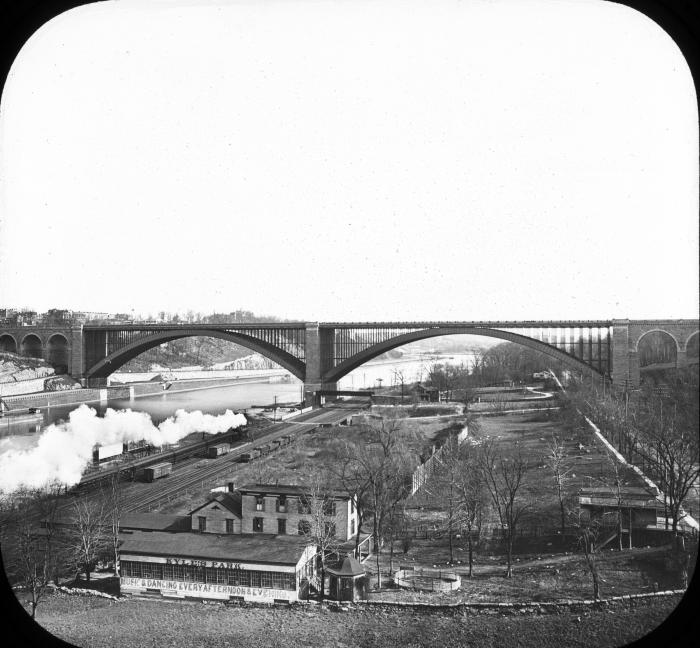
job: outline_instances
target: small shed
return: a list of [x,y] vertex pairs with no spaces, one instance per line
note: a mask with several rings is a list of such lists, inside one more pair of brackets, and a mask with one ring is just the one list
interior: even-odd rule
[[327,567],[326,571],[329,575],[329,596],[334,599],[340,601],[355,601],[359,599],[366,599],[366,586],[365,571],[361,564],[353,557],[347,555],[339,566],[333,567]]
[[610,486],[581,489],[579,493],[579,504],[582,510],[588,511],[591,518],[605,519],[606,515],[617,514],[618,508],[621,512],[623,528],[650,528],[655,528],[657,524],[657,517],[663,514],[664,505],[658,494],[650,489],[641,487],[625,486],[620,487],[619,500],[615,487]]

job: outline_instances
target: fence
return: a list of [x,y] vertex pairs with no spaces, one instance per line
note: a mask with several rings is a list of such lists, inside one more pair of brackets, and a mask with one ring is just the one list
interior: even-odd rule
[[[414,495],[428,480],[435,470],[436,467],[440,465],[441,458],[444,451],[444,445],[437,450],[423,463],[414,470],[412,477],[412,487],[410,495]],[[457,436],[457,441],[458,445],[462,443],[468,435],[468,426],[465,426]]]
[[447,592],[457,590],[461,585],[461,578],[456,572],[425,568],[414,567],[404,568],[400,567],[398,571],[393,574],[394,583],[399,587],[410,589]]

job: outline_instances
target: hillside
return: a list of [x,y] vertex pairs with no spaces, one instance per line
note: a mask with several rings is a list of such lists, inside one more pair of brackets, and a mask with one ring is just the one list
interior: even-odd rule
[[9,383],[51,376],[55,373],[53,368],[48,363],[42,359],[22,357],[16,354],[5,352],[0,352],[0,383]]

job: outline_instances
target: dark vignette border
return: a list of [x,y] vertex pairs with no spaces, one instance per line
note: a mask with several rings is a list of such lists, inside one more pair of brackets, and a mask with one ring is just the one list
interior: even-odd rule
[[[51,19],[73,8],[105,0],[3,0],[3,5],[0,9],[0,98],[15,58],[28,39],[42,26]],[[693,78],[700,115],[700,4],[695,0],[602,0],[627,6],[644,14],[659,25],[674,40],[688,63]],[[0,621],[2,625],[2,642],[4,646],[70,646],[46,631],[37,624],[33,623],[12,592],[6,578],[0,557]],[[700,617],[696,610],[698,598],[697,568],[688,590],[680,604],[658,628],[635,644],[643,645],[677,647],[695,645],[700,637]]]

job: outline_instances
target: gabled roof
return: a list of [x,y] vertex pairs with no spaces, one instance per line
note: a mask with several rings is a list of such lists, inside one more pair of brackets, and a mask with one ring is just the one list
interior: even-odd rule
[[242,514],[241,501],[241,495],[238,493],[223,492],[218,494],[190,512],[190,516],[203,508],[208,506],[215,502],[220,504],[225,508],[236,516],[241,518]]
[[[261,484],[247,484],[239,488],[241,494],[283,495],[300,496],[308,496],[308,486],[302,485],[283,485]],[[321,496],[346,500],[351,499],[347,492],[330,489],[322,492]]]

